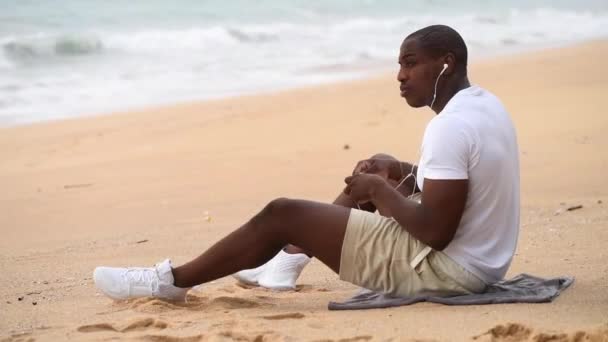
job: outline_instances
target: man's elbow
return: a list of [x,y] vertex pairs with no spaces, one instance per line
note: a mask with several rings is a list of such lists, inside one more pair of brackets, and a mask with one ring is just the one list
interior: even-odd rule
[[432,241],[429,245],[432,249],[438,251],[442,251],[448,246],[451,241],[443,240],[438,240],[436,241]]
[[442,233],[446,231],[444,230],[439,230],[443,232],[439,234],[437,234],[429,239],[428,244],[430,247],[437,251],[442,251],[450,244],[454,237],[454,233]]
[[449,242],[444,241],[446,240],[437,239],[433,238],[435,239],[430,239],[425,243],[434,250],[438,251],[442,251],[448,246]]

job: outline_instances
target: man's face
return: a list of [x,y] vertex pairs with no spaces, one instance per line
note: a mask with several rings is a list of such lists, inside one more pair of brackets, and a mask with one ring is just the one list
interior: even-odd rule
[[417,39],[406,39],[401,46],[398,63],[400,68],[397,78],[400,83],[401,96],[405,98],[408,104],[412,107],[417,108],[430,105],[433,95],[435,80],[441,70],[441,66],[440,59],[430,57],[419,46]]

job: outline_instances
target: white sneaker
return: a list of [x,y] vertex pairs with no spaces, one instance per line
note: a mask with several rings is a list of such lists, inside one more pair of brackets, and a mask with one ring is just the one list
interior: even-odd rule
[[254,286],[258,286],[258,280],[260,276],[264,271],[269,262],[253,269],[246,269],[233,274],[232,276],[238,281],[243,284]]
[[258,285],[270,289],[280,291],[296,289],[296,282],[305,266],[310,262],[310,258],[305,254],[289,254],[281,250],[276,256],[265,264],[257,268],[245,270],[238,272],[233,275],[238,281],[250,285]]
[[184,301],[187,293],[189,289],[174,286],[174,280],[172,272],[171,261],[167,259],[151,268],[123,268],[97,267],[94,272],[93,276],[96,287],[106,295],[111,298],[117,300],[122,300],[141,297],[155,297],[168,300],[177,301]]

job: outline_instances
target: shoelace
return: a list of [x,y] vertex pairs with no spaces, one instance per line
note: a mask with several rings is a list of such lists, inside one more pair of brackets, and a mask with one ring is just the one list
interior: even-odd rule
[[157,273],[155,269],[128,268],[126,272],[121,276],[130,283],[141,284],[145,284],[149,285],[151,290],[154,291],[158,289],[158,277]]

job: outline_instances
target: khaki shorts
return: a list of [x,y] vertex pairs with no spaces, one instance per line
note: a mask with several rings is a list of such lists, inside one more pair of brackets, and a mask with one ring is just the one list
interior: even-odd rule
[[368,289],[399,296],[426,295],[440,295],[444,296],[482,292],[486,286],[482,280],[465,269],[443,253],[431,249],[413,237],[393,219],[357,209],[351,209],[341,253],[340,279]]

